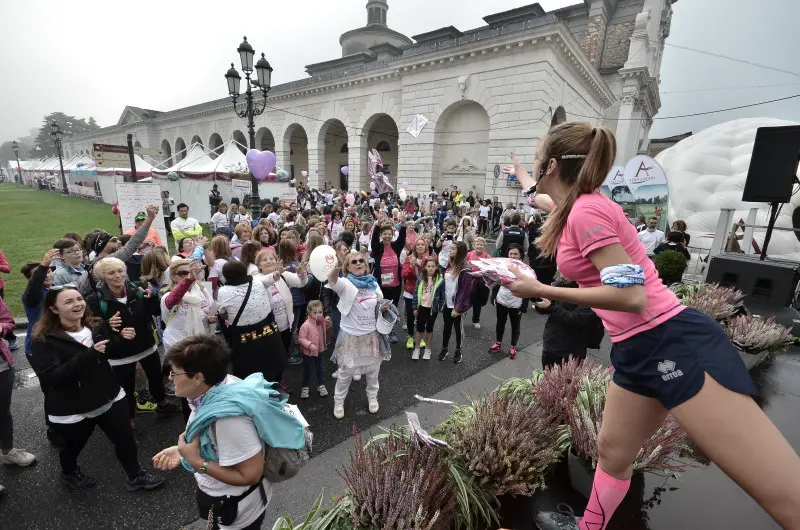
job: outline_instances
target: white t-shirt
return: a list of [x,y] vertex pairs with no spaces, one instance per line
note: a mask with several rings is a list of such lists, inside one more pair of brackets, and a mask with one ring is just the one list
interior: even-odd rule
[[503,286],[501,286],[498,291],[496,298],[496,302],[502,305],[507,308],[511,308],[516,309],[522,307],[522,298],[517,297],[512,294],[510,290]]
[[273,211],[268,215],[267,219],[273,223],[273,225],[277,226],[277,225],[280,220],[280,215],[277,213]]
[[285,331],[291,324],[289,320],[285,301],[281,295],[278,287],[278,283],[284,280],[280,280],[273,285],[266,287],[269,294],[273,315],[280,331]]
[[452,309],[455,305],[455,299],[458,281],[458,275],[454,275],[450,273],[445,273],[445,289],[446,307]]
[[212,278],[218,278],[218,285],[224,285],[226,281],[222,271],[223,266],[228,263],[228,259],[223,258],[221,259],[216,259],[213,265],[209,271],[209,280]]
[[189,217],[185,218],[178,217],[172,221],[170,226],[172,231],[178,230],[182,232],[191,231],[195,231],[199,227],[199,223],[196,219]]
[[648,255],[653,255],[655,248],[664,242],[664,233],[657,229],[652,232],[646,229],[638,233],[638,237],[640,241],[644,246]]
[[[340,328],[345,332],[354,336],[362,336],[372,332],[376,331],[376,310],[379,299],[377,292],[366,289],[360,289],[356,295],[353,305],[348,314],[341,315]],[[338,281],[347,281],[345,278]]]
[[[249,417],[242,416],[221,419],[216,421],[210,432],[211,440],[215,451],[219,457],[219,466],[230,467],[245,461],[255,456],[264,449],[264,443],[260,438],[254,423]],[[265,510],[272,495],[272,484],[264,478],[263,484],[267,499],[267,504],[263,503],[261,494],[257,489],[239,502],[237,517],[233,524],[228,526],[219,526],[223,530],[230,530],[243,528],[253,523],[261,514]],[[199,488],[204,492],[213,496],[240,495],[249,489],[249,486],[234,486],[223,483],[206,474],[195,473],[194,477]],[[237,380],[229,375],[225,381],[225,385]],[[191,411],[189,422],[194,419],[195,411]]]
[[479,217],[488,219],[489,216],[491,211],[491,207],[487,206],[481,206],[479,209]]
[[[183,301],[179,302],[171,311],[167,309],[166,304],[167,295],[163,295],[160,303],[161,311],[161,317],[166,326],[162,335],[165,350],[170,348],[174,344],[186,338],[187,318],[189,304]],[[203,289],[200,307],[204,314],[208,314],[213,302],[210,294]]]
[[249,276],[253,276],[259,273],[260,272],[258,268],[255,264],[252,263],[248,265],[247,269],[247,273]]
[[237,223],[244,222],[248,224],[251,224],[251,220],[252,220],[250,216],[246,214],[236,214],[234,217],[234,223],[239,224]]
[[212,230],[222,229],[227,228],[229,224],[227,215],[220,212],[217,212],[212,216],[210,221],[212,226]]
[[[242,313],[237,325],[244,326],[256,324],[263,321],[272,311],[270,299],[267,289],[261,281],[254,279],[250,296],[245,309]],[[248,283],[237,286],[225,285],[219,289],[217,298],[220,313],[227,313],[227,322],[232,323],[236,316],[247,292]]]

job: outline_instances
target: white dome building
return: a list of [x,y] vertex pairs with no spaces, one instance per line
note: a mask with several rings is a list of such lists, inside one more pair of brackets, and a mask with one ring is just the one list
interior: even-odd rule
[[[669,201],[668,212],[670,222],[681,219],[686,222],[691,239],[692,248],[710,249],[721,209],[726,208],[736,209],[734,222],[747,219],[750,208],[758,208],[756,225],[767,226],[768,220],[769,204],[742,202],[742,195],[746,180],[757,128],[762,127],[789,126],[798,123],[772,118],[746,118],[719,124],[683,140],[655,157],[666,173],[669,190]],[[775,230],[767,250],[770,256],[800,261],[800,233]],[[791,197],[791,202],[783,205],[775,227],[800,228],[800,193]],[[766,229],[755,229],[754,242],[762,246]]]

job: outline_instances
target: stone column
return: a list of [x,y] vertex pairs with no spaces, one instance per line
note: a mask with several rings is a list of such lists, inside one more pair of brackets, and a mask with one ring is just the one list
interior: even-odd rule
[[606,35],[607,22],[610,15],[606,10],[606,6],[604,0],[594,0],[590,6],[586,40],[583,47],[585,52],[589,59],[595,67],[600,67]]
[[348,186],[349,190],[354,192],[365,191],[369,192],[369,185],[368,183],[369,177],[367,169],[367,149],[366,136],[356,135],[351,135],[348,141],[348,165],[349,169],[348,182]]
[[637,102],[638,98],[638,93],[624,93],[620,99],[620,108],[618,118],[616,134],[617,146],[617,157],[615,163],[617,165],[625,165],[631,158],[637,154],[639,138],[641,111]]
[[308,188],[322,188],[325,179],[324,149],[320,150],[317,143],[309,141],[308,146]]

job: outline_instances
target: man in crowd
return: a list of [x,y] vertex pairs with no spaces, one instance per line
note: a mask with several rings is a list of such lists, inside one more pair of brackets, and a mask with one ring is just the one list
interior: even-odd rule
[[212,217],[218,211],[218,207],[222,199],[221,193],[219,192],[217,184],[214,184],[211,191],[209,193],[209,200],[211,212]]
[[174,199],[171,197],[168,190],[164,190],[166,191],[162,191],[162,213],[164,218],[165,224],[165,228],[168,235],[171,233],[171,223],[175,217],[174,211],[175,203]]
[[[157,230],[151,226],[145,239],[145,243],[151,243],[155,246],[162,246],[163,244]],[[125,235],[131,235],[135,234],[145,221],[147,217],[146,213],[141,211],[137,213],[135,220],[135,228],[130,229],[123,234]]]
[[645,247],[648,256],[653,256],[655,248],[664,243],[665,239],[664,232],[657,230],[657,217],[650,217],[647,221],[647,226],[645,230],[639,232],[638,237],[640,241]]
[[509,226],[502,231],[498,237],[496,243],[496,248],[501,249],[500,257],[508,257],[508,253],[509,245],[516,244],[522,248],[522,255],[524,256],[528,247],[528,233],[523,229],[524,223],[519,213],[515,212],[510,217]]
[[187,237],[196,237],[202,234],[202,228],[196,219],[188,217],[189,208],[187,204],[181,202],[177,207],[179,217],[172,221],[171,225],[171,229],[174,240],[177,242],[181,239]]

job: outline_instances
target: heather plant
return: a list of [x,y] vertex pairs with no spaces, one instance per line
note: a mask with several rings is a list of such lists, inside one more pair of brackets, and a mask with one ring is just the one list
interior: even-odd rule
[[361,437],[357,435],[355,454],[351,454],[350,461],[339,474],[348,487],[348,496],[353,502],[352,517],[353,528],[361,530],[406,530],[410,528],[424,530],[448,530],[455,520],[456,492],[449,480],[449,466],[440,449],[419,443],[414,437],[400,436],[389,436],[380,442],[365,446]]
[[550,465],[557,461],[560,455],[557,445],[560,428],[553,415],[544,409],[529,406],[519,397],[508,396],[492,393],[473,402],[474,415],[471,421],[453,423],[447,440],[458,457],[459,461],[470,475],[474,477],[480,488],[495,496],[508,495],[518,495],[529,496],[544,486],[544,475]]
[[732,287],[723,287],[716,284],[700,284],[675,290],[678,297],[685,306],[694,308],[707,314],[712,318],[719,321],[724,320],[734,315],[742,305],[744,294]]
[[558,423],[565,425],[569,422],[569,410],[577,397],[580,381],[585,377],[594,380],[600,378],[605,379],[604,374],[609,370],[588,358],[582,361],[572,357],[564,364],[558,364],[544,371],[536,384],[532,389],[533,397],[538,406],[543,407],[554,413]]
[[725,327],[730,340],[737,348],[746,353],[757,354],[765,351],[778,352],[787,349],[794,341],[789,329],[775,322],[775,316],[764,319],[745,315],[730,318]]

